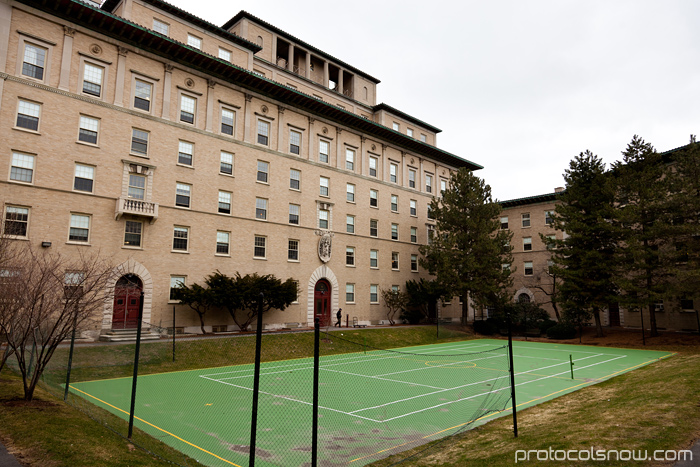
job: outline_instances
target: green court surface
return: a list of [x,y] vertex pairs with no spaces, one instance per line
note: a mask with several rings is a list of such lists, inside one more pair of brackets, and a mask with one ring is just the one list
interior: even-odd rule
[[[370,351],[321,357],[319,377],[319,465],[363,465],[398,452],[511,413],[510,382],[506,341],[483,339],[381,351]],[[249,454],[253,379],[253,364],[139,376],[134,425],[207,466],[247,466]],[[519,410],[605,380],[671,355],[667,352],[528,342],[513,342],[517,405]],[[263,363],[261,370],[256,449],[256,466],[301,466],[310,464],[312,402],[313,358]],[[128,420],[132,378],[71,383],[71,391]]]

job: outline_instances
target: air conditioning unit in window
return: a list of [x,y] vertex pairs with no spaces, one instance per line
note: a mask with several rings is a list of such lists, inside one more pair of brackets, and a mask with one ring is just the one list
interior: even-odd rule
[[330,210],[330,204],[328,203],[319,203],[319,206],[321,210]]

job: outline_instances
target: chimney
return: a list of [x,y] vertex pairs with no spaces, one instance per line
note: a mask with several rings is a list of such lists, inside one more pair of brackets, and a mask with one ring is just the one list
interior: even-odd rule
[[554,190],[555,193],[560,193],[564,191],[564,187],[556,187]]

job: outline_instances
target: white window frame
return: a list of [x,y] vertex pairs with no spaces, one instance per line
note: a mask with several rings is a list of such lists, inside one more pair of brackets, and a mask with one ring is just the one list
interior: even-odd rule
[[345,302],[347,304],[354,304],[355,302],[355,284],[353,283],[346,283],[346,287]]
[[232,52],[229,50],[225,48],[219,46],[218,51],[218,58],[219,58],[225,61],[230,62],[232,61]]
[[390,165],[390,180],[388,180],[392,183],[397,183],[399,182],[399,178],[398,174],[399,170],[399,166],[397,163],[391,162]]
[[[187,141],[179,140],[178,145],[178,154],[177,165],[187,167],[194,167],[194,152],[195,144]],[[184,156],[185,162],[189,155],[190,163],[184,162],[180,159]]]
[[346,185],[346,201],[350,203],[355,203],[355,197],[356,187],[354,184],[348,183]]
[[[290,190],[297,191],[301,191],[301,170],[299,169],[290,168]],[[297,186],[296,187],[292,186],[295,185],[295,181]]]
[[369,176],[374,177],[378,177],[378,169],[379,161],[378,157],[369,155],[369,159],[368,170]]
[[353,246],[346,246],[345,265],[347,267],[356,267],[356,248]]
[[[79,115],[78,136],[77,143],[92,146],[99,146],[100,124],[100,119],[92,116],[81,114]],[[90,133],[94,133],[95,142],[87,141],[81,138],[85,135],[89,135]]]
[[187,38],[187,45],[188,45],[198,50],[202,50],[203,40],[202,38],[195,35],[191,33],[188,33]]
[[392,193],[390,200],[390,208],[391,212],[396,213],[400,212],[399,211],[399,199],[398,195],[393,195]]
[[[234,154],[226,151],[220,151],[219,174],[222,175],[232,177],[234,176]],[[227,173],[222,170],[222,164],[226,164],[231,166],[231,173]],[[229,158],[230,155],[230,163],[225,159]]]
[[170,35],[169,34],[169,23],[163,21],[157,18],[153,18],[153,26],[152,28],[154,31],[166,36]]
[[[83,193],[93,193],[94,189],[95,171],[96,167],[94,166],[81,163],[75,163],[74,171],[73,186],[73,191]],[[78,179],[85,180],[90,180],[90,190],[84,190],[76,188],[76,183]]]
[[[104,100],[106,92],[106,83],[108,83],[108,75],[109,67],[106,63],[93,59],[89,59],[81,55],[80,77],[79,82],[79,93],[90,98]],[[101,70],[100,91],[98,95],[85,91],[85,82],[95,85],[98,83],[86,79],[86,71],[88,67],[96,68]],[[88,78],[92,79],[89,75]]]
[[[12,205],[6,205],[3,213],[2,226],[2,231],[8,238],[17,239],[27,239],[29,235],[29,229],[31,217],[31,208],[26,206]],[[24,224],[24,235],[16,235],[12,233],[7,233],[7,222],[20,223]],[[16,217],[16,215],[26,215],[26,220],[19,220],[9,217]],[[20,211],[27,211],[25,212],[18,212]]]
[[[320,229],[329,230],[330,230],[330,211],[325,209],[319,209],[318,216],[318,225]],[[324,225],[325,222],[325,227]]]
[[[319,143],[319,162],[328,164],[330,161],[330,157],[331,145],[329,141],[320,138]],[[325,153],[322,151],[325,144],[327,152]]]
[[379,269],[378,250],[374,249],[371,249],[370,252],[369,256],[370,260],[370,269]]
[[346,148],[345,155],[345,169],[354,172],[355,170],[355,158],[356,154],[355,150],[350,148]]
[[[218,194],[217,213],[224,215],[232,215],[232,193],[224,190],[218,190]],[[225,205],[228,204],[228,212],[225,212]],[[224,206],[222,209],[222,204]]]
[[[300,225],[300,214],[301,206],[298,204],[290,203],[289,206],[289,216],[288,223],[291,225]],[[293,221],[293,217],[291,216],[296,216],[296,222]]]
[[[223,231],[217,230],[216,235],[216,243],[215,256],[219,256],[230,257],[231,255],[231,247],[230,242],[231,236],[231,232],[227,231]],[[221,253],[219,250],[221,245],[225,245],[226,251]]]
[[[91,214],[82,213],[78,212],[71,212],[69,219],[69,227],[68,238],[67,243],[84,244],[90,244],[90,240],[92,228],[91,222],[92,218]],[[73,229],[87,230],[86,240],[71,239]],[[77,223],[80,222],[84,222],[87,221],[87,226]]]
[[[271,122],[258,117],[256,127],[256,144],[268,147],[270,146]],[[266,138],[265,142],[261,142],[261,137]],[[263,130],[266,134],[260,132]]]
[[378,209],[378,190],[372,189],[370,189],[370,207]]
[[[220,109],[219,115],[220,119],[219,126],[219,130],[220,134],[225,136],[230,137],[235,139],[236,135],[236,128],[237,116],[236,109],[230,108],[232,107],[222,105]],[[228,123],[224,124],[224,112],[231,113],[232,116],[230,125]],[[231,133],[224,132],[224,125],[231,126]]]
[[417,236],[418,228],[416,227],[411,227],[410,230],[410,239],[411,243],[417,243]]
[[[18,99],[16,116],[13,128],[19,130],[39,134],[41,127],[41,116],[43,107],[42,103],[19,97]],[[31,119],[36,119],[36,129],[18,125],[19,121],[20,115],[28,117]]]
[[[173,228],[173,239],[171,252],[178,253],[188,253],[190,244],[190,228],[186,226],[176,225]],[[184,239],[186,245],[184,249],[180,248],[175,249],[175,240],[179,238],[180,239]],[[179,237],[175,234],[180,231],[180,235]],[[182,235],[184,231],[184,237]]]
[[401,270],[400,269],[400,257],[399,252],[392,252],[391,257],[391,269],[395,271]]
[[521,216],[521,227],[523,228],[527,228],[531,227],[531,217],[530,213],[522,213]]
[[[177,121],[182,124],[185,124],[195,126],[197,125],[198,100],[197,96],[181,91],[179,92],[178,107],[178,117]],[[192,115],[192,123],[183,118],[183,112]],[[192,102],[192,108],[190,113],[189,108],[190,99]],[[186,111],[185,106],[187,104],[188,109]]]
[[[140,74],[132,73],[132,83],[133,95],[131,101],[131,109],[148,114],[153,114],[155,100],[154,98],[156,91],[156,83],[157,81],[152,78],[146,77]],[[139,82],[150,86],[150,89],[148,99],[146,99],[141,96],[137,95],[137,86]],[[136,98],[148,103],[148,110],[141,108],[136,105]]]
[[370,284],[370,304],[378,304],[379,302],[379,288],[378,284]]
[[264,198],[256,197],[255,214],[255,220],[266,221],[268,217],[268,199]]
[[[534,271],[533,262],[531,261],[525,261],[523,264],[523,272],[524,276],[532,276],[534,275]],[[530,272],[528,274],[528,270],[529,268]]]
[[418,255],[414,254],[410,254],[410,268],[411,272],[418,272],[419,263],[418,262]]
[[391,240],[394,241],[398,241],[399,239],[399,225],[396,223],[392,223],[391,226]]
[[[267,259],[266,255],[267,249],[267,236],[261,235],[254,235],[254,252],[253,259]],[[262,256],[258,255],[259,249],[262,249],[263,254]]]
[[[37,157],[35,154],[31,154],[15,151],[13,151],[11,160],[10,169],[8,175],[8,180],[11,182],[29,185],[33,185],[36,177],[36,163]],[[12,177],[13,168],[19,169],[19,171],[26,171],[30,174],[30,179],[29,181],[13,178]]]
[[321,197],[330,197],[330,178],[322,176],[320,176],[319,184],[320,190],[319,192]]
[[[300,262],[300,241],[297,239],[288,239],[287,257],[287,261],[290,262]],[[290,258],[290,254],[291,252],[295,252],[296,254],[296,258]],[[293,248],[293,241],[295,244],[296,248]]]
[[302,132],[296,129],[290,129],[289,134],[289,153],[295,155],[301,155],[301,150],[303,138],[302,137]]
[[[378,238],[378,220],[374,219],[370,219],[370,231],[369,236],[373,238]],[[375,230],[374,235],[372,232],[372,224],[374,224],[375,225],[374,230]]]
[[[122,246],[124,248],[143,249],[144,229],[144,222],[138,220],[126,219],[124,227],[124,234]],[[133,245],[127,244],[127,235],[138,235],[139,241],[139,245]],[[139,233],[126,231],[128,227],[130,223],[140,225],[140,229]]]
[[168,299],[168,303],[179,303],[179,301],[172,298],[173,293],[173,289],[178,288],[182,288],[180,287],[186,286],[187,280],[187,276],[177,275],[171,275],[170,278],[169,294]]
[[[51,52],[55,44],[28,37],[20,33],[19,38],[16,72],[17,76],[37,82],[42,83],[47,83],[49,77],[51,58]],[[44,61],[41,67],[34,63],[29,62],[25,62],[27,48],[26,50],[27,45],[36,48],[44,50]],[[34,66],[38,68],[42,68],[42,78],[40,79],[28,74],[24,74],[24,63]]]
[[523,251],[532,251],[533,247],[532,241],[532,237],[523,237]]
[[353,215],[346,215],[346,233],[353,234],[355,234],[355,216]]
[[417,200],[415,200],[411,199],[409,202],[410,216],[413,217],[417,217]]
[[408,182],[409,188],[411,188],[415,189],[416,185],[416,177],[417,171],[409,168],[408,171]]
[[[266,161],[261,160],[257,160],[256,169],[256,182],[263,184],[269,184],[269,180],[270,176],[269,173],[270,167],[270,163]],[[264,180],[260,179],[264,177]]]
[[[191,209],[192,203],[192,186],[193,185],[181,182],[176,182],[176,190],[175,207],[183,209]],[[187,197],[187,205],[182,204],[178,204],[178,197]]]
[[433,175],[431,174],[426,173],[425,176],[425,191],[428,193],[432,193],[432,183]]
[[[148,155],[150,144],[150,131],[146,130],[140,128],[132,127],[130,142],[130,154],[139,157],[144,157],[148,158],[150,156]],[[140,132],[146,135],[146,140],[145,138],[146,152],[134,151],[134,139],[137,137],[134,132]],[[144,139],[139,134],[139,144],[143,144],[141,141]]]

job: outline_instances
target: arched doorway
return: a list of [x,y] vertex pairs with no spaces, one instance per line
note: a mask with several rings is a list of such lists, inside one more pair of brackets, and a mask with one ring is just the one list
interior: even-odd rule
[[331,292],[330,283],[325,279],[321,279],[317,281],[314,290],[314,316],[319,319],[320,326],[328,326],[331,322]]
[[139,277],[133,274],[126,274],[117,281],[115,288],[113,307],[112,329],[133,329],[137,328],[138,320],[140,296],[143,289],[143,284]]

